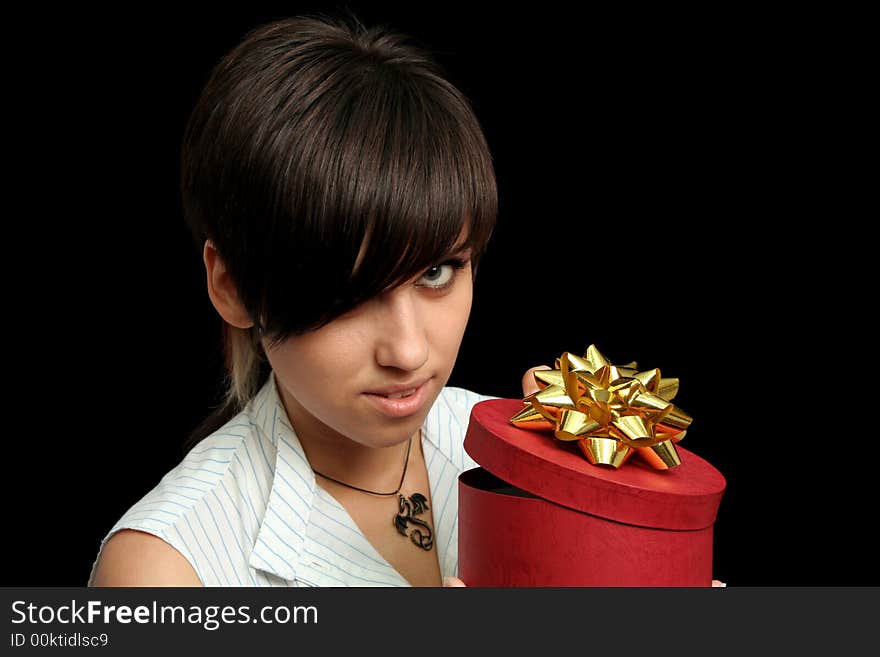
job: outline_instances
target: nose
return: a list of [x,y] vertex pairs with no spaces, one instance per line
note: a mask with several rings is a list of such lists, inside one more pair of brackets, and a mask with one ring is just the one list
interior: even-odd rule
[[378,364],[387,367],[393,367],[407,371],[416,371],[426,363],[429,353],[429,347],[423,319],[416,290],[408,286],[402,286],[378,296],[378,317],[375,325],[377,333],[376,342],[376,360]]

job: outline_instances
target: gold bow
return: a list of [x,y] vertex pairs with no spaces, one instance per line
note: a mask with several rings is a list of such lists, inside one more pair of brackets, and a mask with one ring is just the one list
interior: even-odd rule
[[678,390],[678,378],[661,378],[659,368],[638,372],[636,361],[620,366],[611,365],[594,345],[590,345],[582,358],[566,351],[555,361],[555,370],[537,370],[533,372],[539,390],[523,399],[525,407],[510,419],[511,423],[521,428],[542,430],[553,429],[557,440],[576,441],[590,463],[618,468],[636,451],[652,466],[659,469],[670,469],[682,463],[674,444],[684,437],[693,419],[671,402]]

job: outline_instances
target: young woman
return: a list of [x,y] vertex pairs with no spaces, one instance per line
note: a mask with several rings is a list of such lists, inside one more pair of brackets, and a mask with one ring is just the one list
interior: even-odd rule
[[343,20],[309,16],[274,22],[254,30],[216,66],[191,116],[182,147],[182,196],[185,216],[205,265],[209,298],[224,322],[229,377],[226,403],[195,432],[190,453],[114,525],[103,540],[88,585],[323,586],[439,585],[457,572],[457,476],[475,465],[461,447],[472,405],[489,397],[447,386],[471,310],[473,280],[496,221],[497,197],[491,154],[470,105],[427,54],[399,34]]

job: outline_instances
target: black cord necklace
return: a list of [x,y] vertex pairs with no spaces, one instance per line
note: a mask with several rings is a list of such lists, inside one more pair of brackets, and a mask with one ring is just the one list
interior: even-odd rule
[[[399,495],[399,512],[393,517],[393,524],[403,536],[408,536],[414,544],[425,550],[430,550],[433,545],[433,531],[428,521],[414,517],[429,509],[425,495],[417,492],[407,497],[399,493],[405,480],[412,443],[412,438],[408,444],[404,466],[400,481],[396,490],[389,492],[377,492],[351,485],[312,469],[314,474],[348,488],[378,496],[388,496]],[[416,526],[408,534],[407,531],[410,523]]]

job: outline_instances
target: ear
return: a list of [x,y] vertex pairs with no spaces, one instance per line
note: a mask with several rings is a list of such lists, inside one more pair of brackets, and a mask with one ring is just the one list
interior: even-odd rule
[[233,326],[244,329],[251,327],[254,323],[249,314],[240,301],[235,284],[220,255],[211,240],[207,240],[204,247],[203,258],[206,270],[208,294],[213,305],[222,318],[228,323]]

